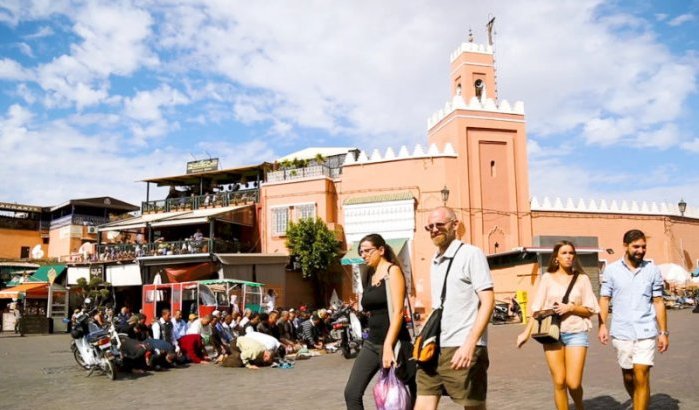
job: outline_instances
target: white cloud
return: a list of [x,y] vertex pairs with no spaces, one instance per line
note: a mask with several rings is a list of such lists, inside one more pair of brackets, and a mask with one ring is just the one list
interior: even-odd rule
[[[0,119],[0,151],[6,153],[13,152],[13,149],[25,142],[30,134],[27,126],[33,117],[33,113],[19,105],[14,104],[8,108],[5,118]],[[10,157],[13,155],[5,155],[5,157]]]
[[665,149],[675,145],[682,140],[679,130],[676,124],[668,123],[654,130],[645,131],[638,134],[637,140],[642,146],[647,147]]
[[54,32],[52,28],[48,26],[42,26],[35,32],[31,34],[23,36],[25,37],[23,38],[30,40],[53,36]]
[[694,138],[681,144],[681,147],[686,150],[697,153],[699,153],[699,138]]
[[189,98],[176,89],[171,88],[168,84],[163,84],[157,89],[150,91],[139,91],[133,98],[126,98],[124,102],[126,115],[136,120],[153,121],[162,119],[161,107],[167,107],[185,104],[190,102]]
[[675,27],[691,21],[695,20],[696,17],[692,14],[690,13],[686,13],[688,14],[683,14],[673,18],[669,21],[668,20],[668,25]]
[[638,125],[630,118],[623,118],[619,119],[611,118],[593,118],[584,125],[583,135],[588,143],[606,146],[616,144],[624,138],[632,134],[638,129]]
[[28,57],[33,58],[35,57],[33,53],[33,51],[30,45],[24,42],[20,42],[17,46],[22,54]]
[[[82,41],[70,45],[70,54],[65,54],[37,67],[37,81],[47,94],[44,100],[47,107],[67,107],[74,103],[80,109],[102,103],[109,98],[109,77],[115,75],[124,76],[132,74],[139,68],[145,66],[150,67],[158,64],[157,56],[153,55],[146,42],[151,32],[152,19],[147,12],[124,3],[114,4],[110,2],[88,2],[87,4],[64,12],[75,22],[72,30]],[[38,12],[52,12],[40,8]]]
[[0,80],[23,81],[27,80],[31,78],[31,74],[26,70],[16,61],[8,58],[0,59]]

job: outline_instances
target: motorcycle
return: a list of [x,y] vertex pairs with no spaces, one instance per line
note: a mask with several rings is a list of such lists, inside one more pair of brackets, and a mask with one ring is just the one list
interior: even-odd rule
[[353,358],[357,356],[361,348],[362,342],[362,331],[361,322],[351,307],[347,306],[339,309],[333,317],[332,328],[332,334],[334,338],[340,341],[339,345],[343,356],[347,359]]
[[[102,329],[96,324],[91,322],[91,316],[97,310],[93,310],[87,314],[84,310],[76,317],[75,324],[71,333],[73,339],[71,342],[71,350],[78,365],[89,372],[86,376],[90,376],[94,371],[99,371],[107,376],[112,380],[116,379],[117,367],[117,362],[121,359],[119,338],[112,321],[108,329]],[[116,343],[114,341],[116,335]]]
[[518,303],[515,299],[512,299],[511,302],[501,301],[496,301],[491,318],[491,324],[503,324],[512,322],[521,321],[521,309]]

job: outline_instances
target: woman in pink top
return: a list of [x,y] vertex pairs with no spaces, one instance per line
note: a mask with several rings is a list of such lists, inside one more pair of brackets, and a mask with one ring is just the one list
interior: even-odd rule
[[[546,272],[542,276],[539,282],[536,295],[531,304],[531,309],[535,318],[539,310],[552,309],[561,316],[560,335],[560,342],[543,345],[554,387],[554,400],[558,410],[568,410],[568,392],[572,398],[577,410],[583,410],[583,396],[582,379],[588,344],[588,334],[592,326],[590,317],[599,312],[599,306],[588,277],[584,272],[577,258],[574,244],[563,240],[554,247]],[[517,348],[521,347],[529,338],[534,320],[530,320],[527,328],[517,336]],[[578,277],[569,295],[568,303],[564,304],[562,300],[575,272]]]

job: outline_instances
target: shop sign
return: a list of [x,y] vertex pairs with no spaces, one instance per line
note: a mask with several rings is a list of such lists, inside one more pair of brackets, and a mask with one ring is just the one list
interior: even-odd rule
[[210,171],[214,171],[218,170],[219,166],[219,158],[212,158],[208,159],[192,161],[187,163],[186,174],[192,174]]

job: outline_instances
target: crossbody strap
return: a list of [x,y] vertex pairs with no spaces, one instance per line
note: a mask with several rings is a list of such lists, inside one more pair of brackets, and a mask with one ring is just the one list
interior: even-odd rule
[[571,281],[562,300],[563,305],[568,303],[569,295],[576,281],[579,274],[578,272],[575,272]]
[[[392,320],[393,314],[393,308],[391,303],[392,299],[392,296],[389,277],[391,267],[398,265],[391,264],[388,269],[388,273],[385,278],[386,292],[387,296],[387,300],[389,319]],[[404,306],[407,302],[408,311],[410,318],[410,323],[412,330],[412,334],[411,339],[415,339],[414,338],[416,334],[413,315],[412,309],[410,301],[409,295],[406,288],[406,293],[404,301]]]
[[462,242],[454,253],[454,255],[450,260],[445,274],[440,300],[440,309],[442,309],[444,304],[446,293],[446,287],[448,275],[451,268],[452,264],[458,253],[458,252],[463,245],[463,243]]

